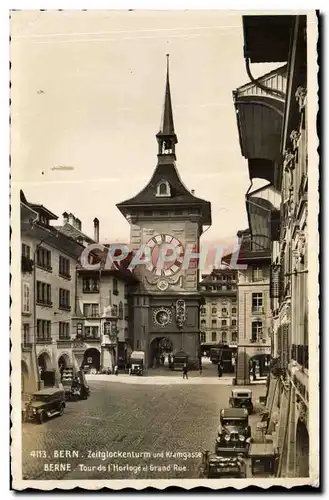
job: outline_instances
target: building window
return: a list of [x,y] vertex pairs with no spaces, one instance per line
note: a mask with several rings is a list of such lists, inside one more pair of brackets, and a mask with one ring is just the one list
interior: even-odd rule
[[237,342],[237,332],[232,332],[232,342]]
[[89,278],[84,277],[83,280],[83,293],[99,293],[99,279]]
[[51,298],[51,285],[43,282],[37,281],[37,303],[44,305],[50,306],[52,305]]
[[217,333],[216,332],[212,332],[212,341],[215,342],[217,341]]
[[158,184],[157,189],[156,196],[160,196],[158,197],[164,196],[162,197],[170,196],[170,186],[168,182],[166,181],[162,181]]
[[59,256],[59,274],[64,277],[68,278],[72,277],[70,275],[70,261],[69,259],[62,256]]
[[119,315],[118,313],[119,319],[123,319],[123,304],[120,300],[119,307]]
[[212,309],[212,314],[217,314],[217,309],[218,308],[214,307]]
[[23,283],[23,303],[22,312],[26,314],[29,314],[30,312],[30,287],[28,283]]
[[71,291],[60,288],[59,291],[59,309],[70,310],[70,292]]
[[97,304],[83,304],[83,315],[86,317],[98,317],[99,315],[99,305]]
[[236,326],[237,324],[237,320],[236,319],[232,319],[232,326]]
[[206,323],[206,320],[202,319],[201,322],[201,327],[205,327]]
[[50,341],[51,339],[51,323],[50,321],[38,319],[37,322],[37,340],[45,340]]
[[118,287],[118,280],[115,278],[113,278],[113,293],[114,295],[118,295],[119,294]]
[[224,345],[227,341],[227,336],[226,332],[223,332],[222,335],[222,342]]
[[26,259],[30,259],[31,258],[30,255],[30,251],[31,249],[29,245],[23,244],[22,245],[22,256],[26,258]]
[[252,280],[253,282],[260,281],[263,279],[263,271],[262,267],[258,266],[253,266],[252,269]]
[[236,303],[237,301],[237,299],[236,298],[232,298],[232,303]]
[[232,314],[236,314],[237,312],[237,311],[236,307],[233,307],[232,310]]
[[24,346],[28,346],[30,343],[30,324],[26,323],[24,324],[23,325],[23,344]]
[[139,339],[137,339],[136,344],[137,351],[140,347],[140,343]]
[[67,322],[59,322],[59,339],[68,339],[70,338],[69,323]]
[[51,252],[43,247],[39,247],[37,251],[37,265],[49,271],[53,270],[52,269],[51,264]]
[[222,311],[222,315],[225,316],[227,315],[227,308],[223,308]]
[[253,293],[252,296],[252,312],[259,313],[263,312],[263,294],[261,293]]
[[118,307],[115,303],[115,305],[113,305],[112,310],[112,315],[114,316],[118,316]]
[[201,314],[204,315],[206,314],[206,308],[202,307],[201,310]]
[[206,341],[206,336],[204,332],[201,332],[200,335],[200,343],[205,343]]
[[252,324],[252,335],[251,342],[255,342],[259,341],[262,337],[263,330],[262,321],[253,321]]
[[99,327],[97,326],[85,326],[85,337],[88,338],[99,338]]
[[212,322],[212,327],[215,327],[216,329],[217,324],[217,320],[215,319],[213,319]]
[[228,320],[224,319],[222,321],[222,326],[227,326],[227,321]]

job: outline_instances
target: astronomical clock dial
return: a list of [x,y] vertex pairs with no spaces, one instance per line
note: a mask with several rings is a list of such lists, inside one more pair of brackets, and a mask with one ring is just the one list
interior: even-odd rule
[[[152,237],[147,244],[151,252],[151,261],[147,267],[148,271],[158,277],[170,277],[176,274],[180,269],[183,263],[184,257],[184,249],[182,243],[176,238],[167,234],[159,234]],[[172,253],[172,247],[174,247],[176,251],[173,255],[172,260],[168,260],[162,264],[162,261],[160,256],[162,251],[164,256],[170,257]]]
[[170,309],[165,307],[161,307],[156,309],[155,309],[153,313],[153,320],[154,324],[162,328],[166,327],[172,320],[172,313]]

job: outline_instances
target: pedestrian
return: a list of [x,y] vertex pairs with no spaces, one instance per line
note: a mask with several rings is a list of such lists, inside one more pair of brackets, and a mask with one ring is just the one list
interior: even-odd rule
[[199,367],[200,375],[202,375],[202,363],[200,358],[199,363]]
[[223,371],[223,367],[221,361],[219,361],[218,364],[217,369],[218,367],[218,377],[222,377]]
[[119,366],[115,365],[114,372],[115,375],[118,375],[118,367]]
[[186,379],[184,378],[188,379],[188,372],[187,363],[184,363],[183,368],[183,379]]

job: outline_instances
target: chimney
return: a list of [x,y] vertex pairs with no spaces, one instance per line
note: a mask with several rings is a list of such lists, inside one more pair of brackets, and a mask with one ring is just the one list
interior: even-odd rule
[[99,222],[98,218],[94,218],[93,222],[94,224],[94,239],[98,244],[99,240]]
[[68,217],[69,217],[67,212],[65,212],[63,214],[62,213],[63,221],[64,226],[67,222],[68,224]]
[[195,194],[195,190],[193,188],[191,191],[192,196],[193,195]]
[[73,227],[74,225],[75,218],[74,216],[71,212],[68,217],[68,218],[69,225],[70,223]]

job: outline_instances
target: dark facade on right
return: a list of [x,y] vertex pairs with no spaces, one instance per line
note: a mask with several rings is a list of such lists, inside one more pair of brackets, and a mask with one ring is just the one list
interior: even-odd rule
[[[244,54],[246,69],[250,82],[233,92],[242,155],[247,159],[251,183],[256,178],[267,180],[269,184],[257,196],[268,203],[257,202],[258,210],[248,210],[251,192],[249,188],[246,198],[251,238],[262,235],[269,241],[271,251],[270,286],[271,326],[270,330],[272,362],[268,381],[267,402],[269,417],[267,433],[271,434],[280,454],[277,475],[281,477],[309,477],[309,395],[308,350],[309,342],[308,319],[308,251],[307,247],[308,207],[308,155],[307,58],[307,16],[276,15],[270,16],[243,16]],[[253,77],[251,67],[253,63],[282,63],[282,67],[257,79]]]

